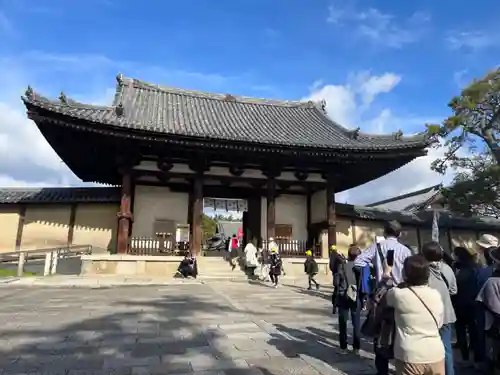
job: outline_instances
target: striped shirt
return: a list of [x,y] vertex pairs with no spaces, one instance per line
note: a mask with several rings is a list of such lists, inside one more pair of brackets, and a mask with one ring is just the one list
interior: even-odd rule
[[[402,271],[403,269],[403,264],[406,258],[412,255],[411,250],[399,243],[397,239],[393,237],[390,237],[380,242],[380,246],[384,259],[386,259],[388,250],[394,250],[394,264],[392,268],[392,276],[396,284],[398,284],[403,281]],[[375,268],[376,277],[379,282],[383,273],[383,267],[377,248],[377,243],[373,243],[370,247],[363,251],[355,260],[355,267],[363,267],[372,264]]]

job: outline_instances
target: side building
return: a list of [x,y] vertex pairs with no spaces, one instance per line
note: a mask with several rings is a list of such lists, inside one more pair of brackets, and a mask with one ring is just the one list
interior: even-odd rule
[[[30,189],[0,188],[0,252],[11,252],[15,250],[25,250],[67,246],[72,245],[92,245],[96,252],[116,253],[117,230],[118,226],[116,214],[119,210],[121,199],[121,187],[86,187],[84,188],[46,188]],[[363,247],[372,243],[376,236],[382,235],[382,228],[384,220],[398,220],[403,226],[402,242],[416,247],[431,239],[432,212],[424,211],[414,213],[377,208],[340,204],[336,204],[336,238],[339,249],[344,252],[351,243],[356,243]],[[439,218],[441,244],[448,252],[452,247],[460,245],[472,248],[481,234],[488,233],[500,237],[500,220],[491,218],[462,218],[443,211]],[[320,255],[326,258],[328,251],[327,244],[328,224],[325,220],[312,224],[320,234]],[[187,215],[177,223],[182,226],[187,224],[188,219]],[[301,223],[300,219],[290,218],[287,223]],[[293,224],[289,224],[293,233],[299,230]],[[285,225],[285,217],[277,223]]]

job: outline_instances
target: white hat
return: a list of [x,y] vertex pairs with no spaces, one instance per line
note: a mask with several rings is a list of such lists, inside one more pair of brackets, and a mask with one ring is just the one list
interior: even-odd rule
[[489,234],[483,234],[480,238],[480,239],[476,241],[476,244],[482,248],[498,247],[499,243],[498,239],[494,236]]
[[271,237],[270,236],[269,241],[274,241],[274,239],[275,238]]

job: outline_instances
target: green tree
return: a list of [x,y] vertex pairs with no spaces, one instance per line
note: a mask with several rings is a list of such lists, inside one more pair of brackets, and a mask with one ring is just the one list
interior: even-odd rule
[[476,214],[500,216],[500,204],[498,188],[500,175],[499,167],[500,157],[500,69],[495,69],[481,79],[473,81],[470,85],[463,89],[460,95],[453,98],[448,105],[452,111],[451,115],[440,124],[427,126],[429,134],[440,138],[441,142],[434,145],[445,149],[444,156],[433,162],[431,169],[443,174],[450,168],[456,172],[454,179],[449,187],[443,189],[443,194],[451,210],[468,215]]
[[204,241],[214,236],[216,232],[216,220],[210,217],[205,214],[203,214],[202,219],[202,225],[203,239]]

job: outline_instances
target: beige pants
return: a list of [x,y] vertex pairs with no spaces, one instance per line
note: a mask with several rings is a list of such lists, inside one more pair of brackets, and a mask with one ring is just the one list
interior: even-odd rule
[[405,362],[398,360],[395,361],[395,367],[397,375],[445,375],[445,365],[444,359],[438,362],[426,364],[418,364]]

